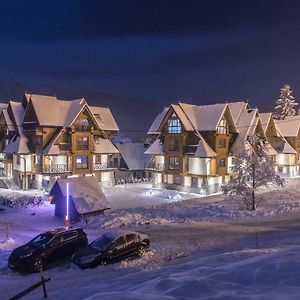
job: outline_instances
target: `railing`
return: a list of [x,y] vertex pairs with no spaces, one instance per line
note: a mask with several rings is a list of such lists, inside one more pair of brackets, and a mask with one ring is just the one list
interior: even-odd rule
[[93,166],[93,170],[97,170],[110,169],[115,168],[115,165],[114,167],[113,162],[110,162],[106,163],[95,163]]
[[62,173],[71,172],[71,167],[70,165],[60,164],[54,164],[50,165],[43,165],[43,173]]
[[146,169],[158,171],[164,171],[164,165],[163,163],[159,163],[155,164],[156,163],[153,163],[149,164],[147,167],[146,165]]

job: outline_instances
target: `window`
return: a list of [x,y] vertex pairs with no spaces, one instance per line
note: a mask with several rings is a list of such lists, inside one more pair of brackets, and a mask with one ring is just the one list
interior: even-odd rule
[[179,185],[183,184],[182,183],[182,177],[178,175],[175,175],[174,178],[174,184]]
[[75,231],[71,231],[73,232],[68,232],[63,235],[63,241],[65,241],[76,238],[78,235],[79,234]]
[[226,167],[226,160],[224,159],[219,159],[219,167]]
[[177,138],[170,138],[169,143],[169,150],[173,150],[174,151],[179,150],[179,139]]
[[62,236],[57,236],[53,238],[50,242],[50,247],[53,247],[59,245],[62,241]]
[[90,128],[90,124],[87,118],[81,118],[77,120],[75,124],[75,129],[78,130],[89,130]]
[[41,156],[40,155],[36,155],[35,158],[35,165],[40,165],[41,163]]
[[17,165],[20,165],[20,160],[21,160],[19,155],[17,155],[16,162]]
[[180,165],[180,161],[179,157],[170,157],[169,162],[169,169],[172,169],[179,170]]
[[77,138],[77,150],[88,150],[89,148],[89,138],[84,136],[80,136],[78,137]]
[[99,114],[97,113],[95,114],[94,115],[97,121],[101,122],[102,124],[103,122]]
[[76,169],[87,169],[88,167],[88,157],[86,156],[77,156],[76,159]]
[[116,249],[124,247],[124,246],[126,242],[125,237],[121,236],[123,237],[120,237],[116,240],[114,242],[112,246],[113,249]]
[[198,187],[198,178],[196,177],[192,177],[191,180],[191,186],[194,187]]
[[219,124],[217,128],[217,133],[220,134],[228,134],[228,125],[226,119],[221,119]]
[[127,242],[130,243],[131,243],[137,240],[137,236],[134,234],[127,234],[126,237]]
[[226,148],[226,139],[219,139],[218,147],[221,148]]
[[178,134],[182,132],[182,128],[180,120],[178,118],[174,112],[173,114],[169,120],[168,121],[168,133],[173,134]]

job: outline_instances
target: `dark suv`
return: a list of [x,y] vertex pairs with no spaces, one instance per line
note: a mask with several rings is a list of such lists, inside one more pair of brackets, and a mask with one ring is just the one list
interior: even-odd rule
[[127,231],[121,230],[113,230],[107,232],[101,236],[89,245],[78,250],[72,257],[71,261],[78,265],[82,268],[95,267],[100,264],[110,263],[121,260],[127,258],[131,256],[142,256],[150,245],[150,241],[148,235],[144,233]]
[[8,264],[10,268],[26,271],[32,271],[37,272],[43,268],[46,265],[63,257],[69,257],[80,248],[88,245],[88,242],[86,234],[81,228],[59,228],[50,230],[39,235],[26,244],[13,250],[9,258]]

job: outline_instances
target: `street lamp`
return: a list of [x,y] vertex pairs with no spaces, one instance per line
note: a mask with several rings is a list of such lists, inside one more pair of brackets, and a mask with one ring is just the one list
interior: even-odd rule
[[26,168],[26,157],[21,157],[23,156],[19,155],[19,158],[24,160],[24,179],[22,183],[24,184],[22,184],[23,186],[23,190],[26,190],[27,177]]
[[69,184],[67,181],[66,186],[66,209],[65,222],[65,226],[68,227],[69,227],[69,222],[70,224],[69,219]]

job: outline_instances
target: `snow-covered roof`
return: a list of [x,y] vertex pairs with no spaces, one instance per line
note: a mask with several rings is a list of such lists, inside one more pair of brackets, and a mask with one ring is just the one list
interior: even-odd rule
[[187,131],[193,131],[194,129],[191,123],[186,115],[180,106],[181,105],[174,105],[174,104],[170,106],[173,109],[177,116],[180,120],[184,127]]
[[299,131],[300,123],[300,115],[296,115],[294,116],[288,116],[283,120],[275,120],[275,123],[276,127],[279,131],[284,137],[288,137],[297,136]]
[[165,107],[157,116],[151,126],[149,130],[148,129],[148,134],[158,134],[158,128],[159,130],[160,125],[165,117],[168,111],[169,111],[169,107]]
[[7,127],[8,130],[11,131],[15,131],[15,127],[8,113],[7,109],[3,109],[2,111]]
[[261,122],[264,132],[265,134],[267,130],[267,128],[268,127],[270,120],[271,122],[272,113],[260,113],[260,118]]
[[215,131],[225,111],[227,104],[223,103],[208,105],[204,105],[198,106],[184,103],[180,103],[179,105],[192,124],[194,128],[198,131]]
[[30,151],[28,147],[28,142],[27,138],[23,136],[18,136],[16,133],[5,147],[3,152],[5,153],[16,154],[26,154],[30,153]]
[[158,137],[148,148],[145,152],[145,154],[150,155],[162,155],[163,153],[163,146],[160,141]]
[[3,109],[7,109],[8,103],[0,103],[0,113],[1,113]]
[[242,112],[249,107],[247,101],[242,101],[240,102],[232,102],[228,103],[229,108],[232,115],[233,119],[235,123],[237,122]]
[[266,142],[267,143],[264,143],[265,150],[268,155],[270,156],[274,156],[278,154],[278,153],[270,143]]
[[284,137],[273,137],[272,140],[272,146],[278,153],[289,154],[296,154],[297,152],[289,143]]
[[78,99],[70,101],[69,101],[70,103],[69,108],[65,117],[64,127],[71,127],[73,123],[79,115],[87,105],[86,101],[82,98],[83,99]]
[[94,176],[89,176],[85,177],[81,177],[62,179],[57,180],[55,184],[50,191],[50,195],[53,195],[53,191],[57,183],[64,197],[66,197],[66,190],[67,192],[66,184],[69,183],[69,194],[73,201],[75,206],[78,213],[83,214],[108,208],[108,202],[106,196],[105,196],[101,187]]
[[197,148],[195,154],[196,157],[213,157],[217,156],[216,152],[213,151],[210,147],[205,141],[202,137],[199,142],[197,146]]
[[118,149],[125,162],[128,167],[129,170],[142,170],[145,168],[145,164],[152,158],[144,154],[144,144],[142,143],[119,143],[115,145]]
[[101,128],[103,130],[108,130],[117,131],[120,129],[119,128],[109,108],[92,106],[89,106],[90,110],[94,116],[97,123],[100,129]]
[[96,153],[101,154],[99,153],[106,154],[114,154],[119,153],[118,149],[115,147],[109,139],[97,138],[99,139],[94,140],[94,153]]
[[259,122],[259,117],[258,110],[259,109],[256,108],[252,109],[247,109],[242,111],[238,120],[236,123],[236,127],[238,131],[240,137],[245,140],[250,136],[253,136],[255,133],[255,131]]

